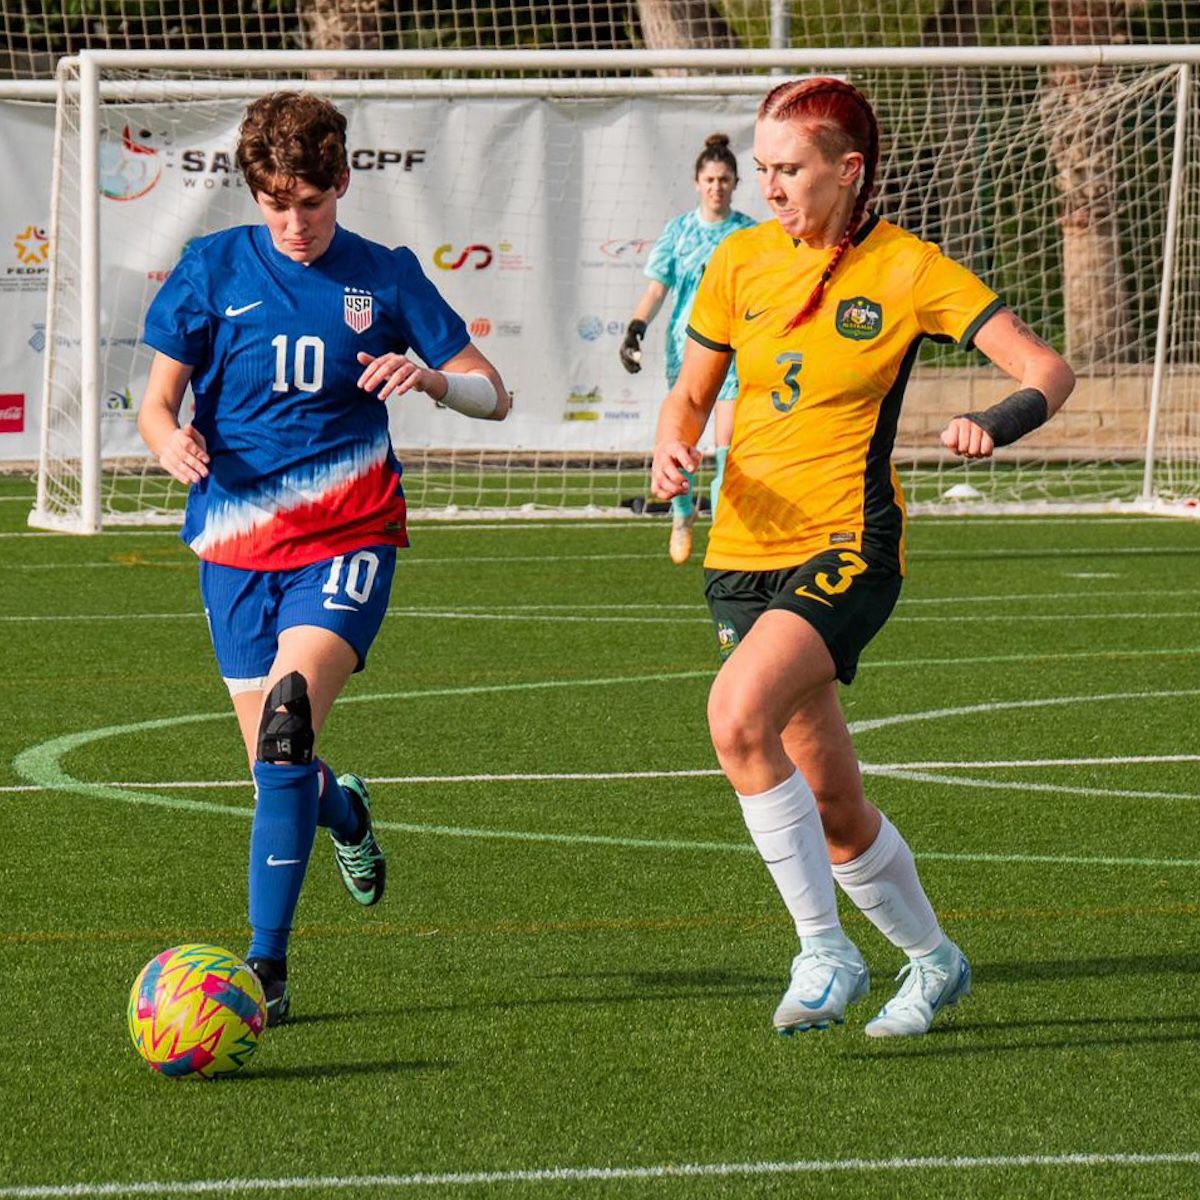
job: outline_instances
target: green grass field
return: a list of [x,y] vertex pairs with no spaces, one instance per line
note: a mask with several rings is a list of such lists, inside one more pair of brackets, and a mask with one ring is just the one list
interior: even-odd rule
[[29,482],[0,482],[0,636],[3,640],[0,782],[0,1196],[573,1197],[1173,1197],[1200,1194],[1196,1048],[1200,1033],[1200,737],[1200,523],[1126,519],[916,520],[911,527],[909,580],[897,611],[843,696],[873,797],[906,833],[942,922],[973,960],[976,994],[925,1039],[877,1043],[862,1026],[890,994],[901,959],[854,911],[842,911],[873,972],[872,994],[839,1029],[782,1040],[769,1027],[795,939],[714,761],[703,717],[715,656],[697,565],[671,567],[664,520],[418,525],[367,672],[355,679],[321,739],[327,760],[369,776],[391,867],[388,897],[376,910],[358,912],[344,895],[322,834],[299,909],[292,954],[296,1023],[268,1033],[246,1072],[215,1085],[155,1077],[133,1052],[124,1026],[127,990],[147,957],[180,941],[211,940],[243,951],[250,792],[229,702],[210,656],[192,559],[171,532],[126,530],[86,540],[25,532]]

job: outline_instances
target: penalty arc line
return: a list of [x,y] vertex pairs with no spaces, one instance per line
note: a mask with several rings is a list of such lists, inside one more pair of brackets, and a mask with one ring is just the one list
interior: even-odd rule
[[[123,734],[169,728],[183,724],[228,719],[227,712],[185,715],[84,731],[59,737],[26,749],[12,761],[17,775],[47,790],[71,792],[85,797],[204,813],[250,817],[253,809],[169,796],[76,779],[61,767],[61,758],[70,751],[92,742]],[[405,832],[480,839],[654,849],[745,852],[750,848],[741,843],[692,842],[582,834],[556,834],[379,821],[380,827]],[[998,702],[931,710],[849,723],[850,733],[914,722],[998,711],[1116,700],[1200,696],[1200,688],[1153,692],[1130,692]],[[447,688],[342,697],[343,704],[577,687],[622,685],[710,677],[712,672],[693,672]],[[1031,862],[1071,865],[1115,865],[1195,868],[1195,860],[1031,855],[992,856],[927,852],[916,856],[952,861]],[[967,779],[909,772],[923,781],[1005,790],[1041,790],[1071,794],[1094,794],[1097,790]],[[1121,792],[1116,795],[1165,799],[1193,799],[1198,797],[1166,793]],[[899,770],[887,767],[886,774],[901,775]]]

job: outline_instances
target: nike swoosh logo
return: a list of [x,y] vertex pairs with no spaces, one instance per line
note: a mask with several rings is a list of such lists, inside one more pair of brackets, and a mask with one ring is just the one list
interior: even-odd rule
[[769,310],[765,308],[752,313],[749,309],[746,309],[744,315],[744,319],[748,322],[753,320],[764,313]]
[[829,601],[808,591],[806,587],[802,586],[794,589],[794,594],[816,601],[832,608],[833,604]]
[[224,311],[226,316],[231,318],[239,316],[261,305],[264,302],[260,300],[241,307],[235,308],[229,304]]
[[799,1002],[802,1006],[810,1010],[816,1010],[822,1007],[830,995],[831,990],[836,977],[836,971],[832,975],[823,993],[814,1001],[809,1001],[801,999]]
[[323,603],[323,607],[328,610],[333,610],[357,612],[359,610],[358,606],[354,605],[338,603],[327,597]]
[[273,854],[269,854],[266,863],[268,867],[276,867],[288,865],[297,865],[301,863],[301,859],[276,859]]

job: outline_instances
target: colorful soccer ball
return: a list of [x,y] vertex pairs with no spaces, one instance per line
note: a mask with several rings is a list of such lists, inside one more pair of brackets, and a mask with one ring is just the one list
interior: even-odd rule
[[211,1079],[240,1070],[254,1054],[267,1022],[266,1002],[259,979],[243,961],[225,949],[207,944],[186,944],[163,951],[147,963],[132,986],[128,1007],[128,1027],[136,1050],[155,1070],[168,1077]]

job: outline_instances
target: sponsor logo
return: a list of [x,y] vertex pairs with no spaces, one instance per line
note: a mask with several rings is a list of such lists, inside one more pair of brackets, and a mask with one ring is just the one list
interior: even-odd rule
[[446,243],[437,247],[433,253],[433,263],[442,270],[460,270],[470,261],[475,270],[482,270],[491,265],[494,256],[491,247],[481,244],[470,244],[456,255],[452,243]]
[[593,342],[600,338],[604,331],[604,323],[598,316],[589,315],[581,318],[577,324],[577,332],[583,340]]
[[856,542],[857,538],[856,534],[852,532],[839,532],[829,535],[829,544],[834,545],[850,543]]
[[861,296],[838,303],[836,314],[836,329],[840,335],[851,340],[870,340],[878,336],[882,328],[882,307],[877,303]]
[[350,604],[345,604],[334,601],[331,597],[326,597],[323,602],[323,607],[328,610],[333,611],[341,611],[356,612],[360,611],[358,606]]
[[640,412],[627,410],[608,410],[603,413],[603,419],[607,421],[625,421],[640,420],[642,415]]
[[159,149],[148,142],[154,135],[151,130],[135,130],[127,124],[117,138],[108,133],[101,136],[99,147],[99,184],[101,193],[107,198],[122,202],[135,200],[149,193],[159,181],[163,168]]
[[434,264],[442,270],[460,270],[470,265],[474,270],[483,270],[494,264],[500,271],[528,270],[532,267],[510,242],[500,241],[494,247],[481,243],[472,243],[459,250],[453,243],[444,243],[435,249],[432,256]]
[[519,336],[522,332],[522,323],[509,320],[502,320],[497,322],[496,329],[497,336],[503,337],[510,336]]
[[12,240],[13,256],[0,279],[0,291],[11,293],[45,292],[49,273],[50,243],[44,228],[29,222],[25,227],[14,230]]
[[473,338],[481,338],[486,337],[492,333],[493,327],[492,323],[487,317],[478,317],[471,320],[468,325],[469,332]]
[[626,262],[645,257],[648,250],[653,244],[653,239],[639,238],[629,239],[610,239],[600,244],[600,251],[606,258]]
[[31,224],[14,237],[14,247],[19,262],[25,266],[40,266],[49,262],[49,240],[44,230]]
[[[266,861],[267,867],[276,867],[290,865],[298,865],[303,860],[296,858],[290,859],[276,858],[271,852]],[[283,744],[281,741],[281,748]]]
[[[45,351],[48,341],[45,324],[41,322],[34,322],[30,324],[34,332],[26,342],[37,354]],[[138,348],[141,344],[140,338],[136,336],[119,337],[101,336],[98,343],[102,346],[116,346],[130,348]],[[83,344],[80,337],[57,334],[54,340],[57,347],[75,347]]]
[[260,300],[236,308],[232,305],[227,305],[224,311],[224,315],[229,318],[234,318],[250,311],[261,305],[264,302]]
[[598,340],[602,335],[617,336],[623,336],[627,326],[623,320],[610,320],[606,322],[600,317],[593,314],[589,314],[580,318],[577,324],[577,332],[583,340],[591,342]]
[[101,404],[101,419],[131,419],[134,415],[134,404],[131,389],[127,387],[121,391],[113,390],[108,391]]
[[761,309],[756,312],[752,312],[748,307],[744,313],[744,321],[749,322],[754,320],[768,310],[767,308]]
[[427,150],[423,148],[406,149],[356,148],[349,153],[348,159],[352,170],[372,170],[381,171],[393,166],[399,166],[406,172],[412,171],[414,167],[426,161]]
[[345,323],[357,334],[363,334],[373,324],[373,295],[368,291],[345,286],[343,312]]
[[[182,185],[186,188],[245,188],[245,182],[238,169],[234,150],[228,149],[213,149],[205,147],[189,147],[177,151],[169,147],[163,150],[164,168],[179,169]],[[401,148],[357,147],[348,151],[348,162],[352,171],[383,171],[395,168],[408,172],[426,161],[428,152],[425,148]]]
[[581,265],[589,268],[612,269],[633,269],[640,268],[654,243],[654,238],[628,237],[607,239],[599,243],[593,243],[581,259]]
[[575,385],[567,397],[567,404],[592,404],[599,403],[604,399],[598,385],[586,390],[580,385]]
[[25,395],[21,393],[0,394],[0,433],[24,433],[25,421]]
[[579,421],[596,421],[600,419],[600,414],[597,410],[580,409],[564,410],[563,417],[564,421],[572,422]]

